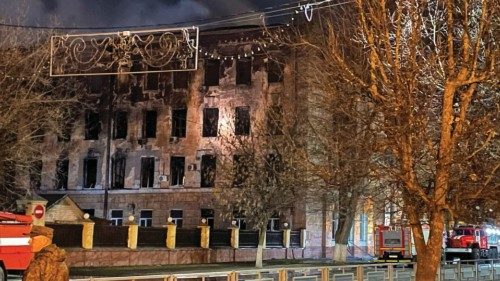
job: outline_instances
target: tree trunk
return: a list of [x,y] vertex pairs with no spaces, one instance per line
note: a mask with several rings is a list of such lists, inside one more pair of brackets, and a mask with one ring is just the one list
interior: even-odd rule
[[350,234],[354,221],[356,204],[349,204],[349,200],[345,200],[348,204],[340,203],[340,211],[339,215],[338,228],[336,232],[335,239],[335,243],[333,255],[333,262],[347,262],[347,256],[348,242]]
[[333,261],[336,262],[346,262],[347,260],[347,249],[348,245],[346,244],[336,243],[334,247],[333,256]]
[[428,242],[425,244],[423,236],[415,237],[415,238],[421,240],[417,243],[416,241],[417,251],[417,268],[416,281],[424,281],[435,280],[437,272],[441,264],[442,245],[444,226],[444,215],[442,210],[431,212],[431,218],[429,223],[430,231]]
[[266,238],[266,231],[267,229],[265,225],[261,228],[259,232],[259,238],[257,250],[256,254],[256,258],[255,267],[258,268],[262,268],[263,266],[263,251]]

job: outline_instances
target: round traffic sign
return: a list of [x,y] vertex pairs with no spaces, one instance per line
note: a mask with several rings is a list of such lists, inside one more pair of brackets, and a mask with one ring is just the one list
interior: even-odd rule
[[35,206],[33,214],[34,214],[34,215],[37,219],[41,219],[44,215],[44,213],[45,211],[43,206],[42,205],[39,205]]

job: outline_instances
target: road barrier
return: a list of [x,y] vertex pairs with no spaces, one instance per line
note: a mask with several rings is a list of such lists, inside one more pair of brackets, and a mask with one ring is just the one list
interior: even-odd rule
[[[188,273],[157,275],[132,276],[114,277],[96,277],[80,279],[70,279],[74,281],[134,281],[143,280],[154,281],[158,280],[167,281],[411,281],[415,280],[416,267],[414,263],[375,263],[371,264],[363,264],[336,266],[279,268],[208,272]],[[494,280],[500,280],[500,259],[491,260],[450,262],[443,264],[436,277],[436,281]]]

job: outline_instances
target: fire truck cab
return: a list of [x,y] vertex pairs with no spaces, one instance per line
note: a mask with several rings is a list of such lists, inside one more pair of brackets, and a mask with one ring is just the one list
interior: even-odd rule
[[32,226],[32,216],[18,215],[6,212],[0,212],[0,281],[6,280],[7,271],[21,271],[26,270],[33,256],[32,247],[30,244],[30,233]]
[[445,250],[447,259],[461,258],[474,260],[482,258],[491,258],[495,259],[498,258],[498,240],[496,232],[490,233],[484,227],[474,226],[459,226],[461,227],[454,228],[452,233],[447,242],[447,246]]

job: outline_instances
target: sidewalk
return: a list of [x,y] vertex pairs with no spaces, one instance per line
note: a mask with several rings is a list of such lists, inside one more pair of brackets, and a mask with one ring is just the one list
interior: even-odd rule
[[[149,266],[117,267],[85,267],[71,268],[70,271],[71,278],[100,277],[115,277],[137,275],[171,274],[178,273],[197,273],[225,271],[250,269],[255,269],[254,262],[243,262],[241,263],[201,264]],[[333,262],[329,259],[308,259],[304,260],[275,260],[265,261],[263,268],[300,267],[316,267],[320,266],[333,265]],[[349,262],[349,264],[353,264],[357,262]]]

